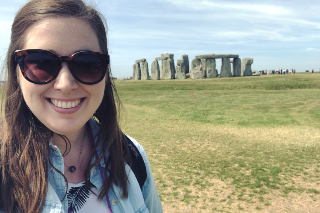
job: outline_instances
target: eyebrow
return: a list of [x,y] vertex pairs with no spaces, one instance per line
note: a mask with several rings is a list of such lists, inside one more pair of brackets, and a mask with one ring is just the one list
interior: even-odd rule
[[[80,49],[82,50],[77,50],[72,53],[71,55],[73,55],[75,53],[82,51],[87,51],[96,52],[98,51],[94,51],[89,49]],[[43,49],[49,51],[53,53],[58,56],[62,56],[58,54],[54,51],[55,50],[50,49]],[[99,50],[98,52],[100,52]]]

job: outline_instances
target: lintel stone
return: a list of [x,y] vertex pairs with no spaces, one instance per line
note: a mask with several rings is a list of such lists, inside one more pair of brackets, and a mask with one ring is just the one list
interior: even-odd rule
[[231,54],[217,54],[213,57],[216,58],[239,58],[239,55]]
[[212,58],[216,55],[214,54],[204,54],[206,55],[201,55],[195,56],[195,59],[205,59]]
[[159,61],[160,60],[166,60],[170,57],[156,57],[155,60]]
[[206,54],[204,55],[199,55],[194,57],[197,59],[202,59],[217,58],[239,58],[239,55],[233,54]]
[[161,54],[161,57],[167,57],[173,59],[174,55],[175,54],[169,53],[165,53],[167,54]]
[[141,60],[136,60],[135,63],[141,63],[146,61],[146,59],[139,59]]

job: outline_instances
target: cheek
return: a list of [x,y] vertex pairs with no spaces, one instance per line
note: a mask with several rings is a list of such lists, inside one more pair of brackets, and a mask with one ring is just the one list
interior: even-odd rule
[[21,89],[22,94],[25,101],[28,106],[31,110],[31,111],[35,110],[39,110],[41,106],[42,106],[40,102],[44,101],[43,97],[43,93],[49,89],[50,87],[50,83],[45,85],[40,85],[34,84],[28,81],[23,77],[21,73],[18,73],[17,78],[17,80]]
[[99,104],[99,106],[103,98],[104,94],[105,84],[103,84],[103,85],[99,87],[98,91],[99,91],[97,94],[98,100],[97,101]]
[[104,79],[103,81],[97,84],[95,88],[92,88],[92,91],[94,95],[95,99],[94,101],[97,108],[98,108],[103,99],[105,87]]

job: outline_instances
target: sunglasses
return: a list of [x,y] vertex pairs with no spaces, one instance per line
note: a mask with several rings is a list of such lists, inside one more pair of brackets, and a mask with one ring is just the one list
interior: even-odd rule
[[103,79],[106,73],[108,67],[109,61],[109,55],[97,52],[87,51],[80,51],[75,53],[70,56],[58,56],[50,51],[38,49],[28,49],[26,50],[17,50],[14,52],[15,60],[19,65],[21,71],[25,79],[35,84],[46,84],[50,82],[55,79],[58,75],[62,67],[62,62],[66,62],[71,73],[76,80],[84,84],[91,85],[98,83]]

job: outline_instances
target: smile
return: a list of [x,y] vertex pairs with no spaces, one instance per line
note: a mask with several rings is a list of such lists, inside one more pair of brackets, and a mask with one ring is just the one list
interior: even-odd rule
[[62,108],[72,108],[78,106],[81,101],[81,99],[76,100],[72,101],[63,101],[52,99],[50,99],[51,103],[57,107]]

